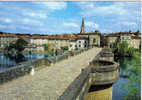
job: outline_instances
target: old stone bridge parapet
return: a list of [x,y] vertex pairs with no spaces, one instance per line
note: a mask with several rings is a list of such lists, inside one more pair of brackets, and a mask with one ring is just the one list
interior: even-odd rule
[[34,71],[34,72],[41,69],[45,67],[49,67],[49,66],[54,64],[58,62],[69,58],[70,57],[77,55],[85,51],[90,50],[88,49],[83,49],[85,50],[81,50],[71,51],[72,52],[68,51],[63,53],[63,54],[55,56],[50,56],[47,58],[36,59],[29,61],[22,62],[18,64],[17,65],[7,69],[3,70],[0,71],[0,84],[2,84],[17,78],[21,76],[24,76],[25,74],[29,74]]
[[[112,85],[113,83],[118,82],[117,81],[119,77],[118,68],[119,68],[119,64],[113,61],[113,58],[114,56],[110,48],[105,48],[93,59],[94,60],[90,62],[89,66],[84,69],[82,69],[81,73],[72,83],[61,96],[60,96],[58,100],[112,100]],[[105,85],[105,88],[104,90],[90,91],[90,89],[92,86],[95,87],[104,87]],[[110,88],[106,88],[108,85],[109,87]]]
[[109,48],[106,48],[102,49],[102,51],[97,55],[98,56],[94,58],[95,61],[95,59],[99,60],[112,61],[114,61],[114,55],[112,51],[113,50]]
[[90,75],[92,80],[92,83],[90,89],[89,88],[88,93],[85,99],[86,100],[112,100],[112,93],[113,89],[112,84],[116,82],[117,82],[117,81],[119,77],[119,71],[118,73],[119,68],[119,64],[114,61],[114,55],[111,49],[107,48],[104,48],[97,56],[92,62],[90,62],[91,71]]
[[100,85],[111,84],[115,83],[118,79],[119,76],[118,71],[118,67],[119,67],[118,63],[117,63],[113,61],[112,62],[110,61],[98,60],[94,60],[96,61],[93,61],[91,65],[92,69],[90,70],[92,70],[91,75],[92,73],[92,85]]

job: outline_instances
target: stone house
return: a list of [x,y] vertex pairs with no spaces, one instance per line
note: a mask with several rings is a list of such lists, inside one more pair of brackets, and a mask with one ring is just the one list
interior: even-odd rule
[[47,44],[48,38],[48,36],[36,35],[32,35],[30,38],[30,44],[41,45],[42,47],[43,44]]
[[97,46],[100,46],[100,40],[101,34],[100,33],[92,32],[85,32],[85,28],[84,19],[82,19],[82,21],[81,30],[79,34],[77,34],[78,37],[87,38],[88,38],[88,41],[89,45],[88,43],[89,47]]
[[70,40],[69,52],[70,51],[78,49],[83,49],[88,48],[89,44],[88,38],[84,37],[73,36]]
[[102,36],[102,42],[103,40],[106,44],[104,45],[107,46],[111,48],[114,48],[117,44],[118,43],[123,41],[127,41],[127,42],[129,45],[129,47],[140,48],[141,43],[141,39],[139,35],[135,35],[135,32],[120,32],[118,33],[104,34]]
[[2,49],[7,45],[8,45],[13,41],[15,41],[18,37],[17,38],[16,34],[2,33],[0,33],[0,48]]
[[88,40],[89,44],[88,43],[89,47],[98,46],[100,46],[100,40],[101,34],[93,32],[89,32],[85,33],[84,34],[82,33],[76,34],[80,37],[84,37],[89,39]]
[[104,42],[101,44],[105,44],[103,45],[111,48],[114,48],[116,45],[120,36],[118,35],[120,34],[105,34],[103,35],[102,36],[102,40],[100,41]]

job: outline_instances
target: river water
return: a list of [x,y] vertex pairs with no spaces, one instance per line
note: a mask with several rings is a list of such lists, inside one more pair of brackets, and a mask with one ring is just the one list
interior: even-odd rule
[[[128,73],[131,73],[127,70],[131,68],[131,67],[135,67],[137,63],[135,64],[133,64],[137,61],[136,60],[135,58],[132,59],[128,58],[124,58],[126,59],[122,59],[118,61],[120,64],[120,68],[121,68],[119,73],[120,78],[119,76],[119,80],[114,84],[113,85],[113,99],[111,100],[124,100],[124,97],[128,95],[128,90],[129,92],[128,88],[126,88],[128,85],[133,84],[128,77],[124,77],[120,76],[121,75],[123,74],[124,76],[124,74],[129,76],[133,75]],[[140,59],[137,59],[137,60],[139,64],[137,68],[140,68],[140,61],[141,63]],[[135,86],[138,87],[140,89],[140,84],[139,86],[137,83],[139,82],[137,81],[136,80],[137,84],[136,82],[137,85]],[[139,93],[140,93],[140,90],[139,90],[138,89]],[[140,76],[141,75],[137,76],[140,77]]]
[[119,80],[114,84],[113,85],[113,98],[112,96],[113,100],[123,100],[123,99],[127,94],[127,93],[126,89],[121,87],[121,86],[125,86],[128,85],[128,80],[129,82],[128,78],[119,77]]
[[22,54],[17,56],[9,55],[5,55],[2,53],[0,53],[0,70],[2,70],[16,65],[17,64],[22,62],[31,60],[36,59],[44,58],[45,57],[44,54]]

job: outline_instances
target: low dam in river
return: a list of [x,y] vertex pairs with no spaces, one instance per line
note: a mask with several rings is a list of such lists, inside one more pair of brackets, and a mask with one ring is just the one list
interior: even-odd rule
[[[118,67],[119,65],[115,62],[113,60],[113,56],[114,56],[111,50],[109,49],[104,49],[95,47],[88,50],[76,51],[72,53],[67,52],[57,57],[52,57],[48,59],[44,60],[46,59],[35,60],[32,62],[25,62],[25,64],[19,64],[20,67],[15,67],[15,68],[0,72],[1,80],[2,84],[5,80],[13,79],[14,77],[14,80],[6,82],[6,83],[0,85],[0,99],[5,100],[112,100],[112,84],[116,82],[118,79]],[[20,75],[20,77],[22,72],[22,77],[16,78],[16,80],[14,76]],[[33,75],[28,74],[31,73],[32,69],[35,71]],[[10,74],[5,74],[8,73]],[[6,77],[7,79],[4,78]]]

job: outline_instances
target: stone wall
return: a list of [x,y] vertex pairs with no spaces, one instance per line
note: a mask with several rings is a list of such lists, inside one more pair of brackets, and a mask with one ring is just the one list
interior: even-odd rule
[[[82,70],[80,74],[64,92],[59,98],[58,100],[112,100],[112,84],[117,81],[119,76],[118,75],[118,64],[111,60],[114,60],[112,59],[106,59],[109,57],[113,58],[114,56],[112,53],[111,55],[112,51],[109,49],[104,49],[92,60],[99,60],[99,57],[101,60],[101,56],[102,52],[105,52],[110,53],[110,56],[107,55],[105,59],[104,57],[104,61],[105,61],[112,64],[113,65],[103,66],[98,66],[98,68],[101,67],[101,69],[95,69],[97,68],[96,65],[92,66],[92,61],[89,66]],[[105,88],[99,89],[96,91],[91,91],[90,93],[90,86],[92,89],[92,86],[101,87],[99,88],[103,87]]]
[[80,74],[72,83],[71,85],[70,83],[70,85],[59,98],[58,100],[85,100],[86,95],[90,87],[92,81],[90,77],[91,77],[90,74],[91,69],[92,68],[88,67],[84,69],[83,68]]
[[4,83],[11,80],[15,79],[26,74],[30,74],[33,69],[34,69],[34,71],[40,70],[42,68],[50,66],[52,64],[56,63],[65,59],[67,59],[72,56],[77,55],[84,51],[89,50],[88,49],[84,50],[80,50],[69,52],[69,51],[62,54],[63,55],[51,56],[47,58],[38,59],[30,61],[23,62],[18,64],[17,65],[7,69],[3,70],[0,71],[0,84]]

